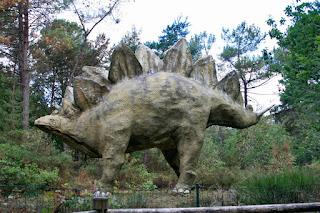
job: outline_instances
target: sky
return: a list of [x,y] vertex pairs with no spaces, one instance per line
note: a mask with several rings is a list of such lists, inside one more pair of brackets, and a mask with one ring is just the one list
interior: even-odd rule
[[[191,25],[189,28],[190,32],[189,37],[204,31],[215,35],[216,41],[209,53],[218,61],[217,55],[223,50],[224,43],[221,38],[222,28],[235,29],[242,21],[246,21],[249,25],[253,24],[261,29],[262,32],[267,32],[270,28],[265,22],[271,17],[278,21],[282,17],[286,17],[284,11],[287,6],[295,4],[297,0],[200,0],[130,0],[122,3],[111,19],[99,24],[92,33],[92,38],[101,33],[105,33],[110,39],[112,43],[117,44],[126,33],[131,31],[132,25],[141,31],[141,42],[152,41],[157,41],[162,32],[167,26],[172,24],[177,17],[182,16],[183,20],[186,16]],[[250,103],[256,109],[270,105],[280,103],[278,93],[281,86],[278,82],[279,76],[273,79],[263,87],[258,88],[250,94],[252,102]],[[261,50],[265,47],[271,49],[276,45],[276,41],[267,38],[265,42],[261,45]],[[119,23],[115,24],[115,19],[120,19]]]

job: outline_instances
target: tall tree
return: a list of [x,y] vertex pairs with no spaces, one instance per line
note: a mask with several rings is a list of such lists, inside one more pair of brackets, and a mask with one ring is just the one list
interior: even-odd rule
[[126,44],[133,52],[135,52],[137,48],[141,43],[140,40],[141,30],[138,30],[134,25],[131,30],[131,31],[126,33],[121,40],[121,42]]
[[244,102],[246,107],[248,103],[248,90],[252,89],[264,84],[265,82],[256,85],[256,83],[263,79],[269,78],[271,74],[269,70],[266,69],[263,59],[263,56],[254,56],[250,55],[255,51],[258,50],[259,46],[266,36],[259,28],[253,25],[249,26],[246,22],[242,22],[242,23],[232,30],[223,28],[222,38],[227,42],[227,44],[220,55],[223,61],[228,62],[232,69],[234,69],[239,73],[243,88],[244,92]]
[[209,36],[205,30],[203,33],[202,31],[199,35],[195,34],[196,35],[192,36],[189,42],[189,48],[194,62],[202,57],[203,53],[203,49],[206,55],[208,55],[213,43],[215,42],[215,37],[213,34],[209,34]]
[[188,28],[191,24],[188,21],[188,17],[186,17],[184,21],[182,21],[182,17],[180,15],[178,18],[174,20],[173,24],[169,25],[162,31],[162,35],[158,37],[158,42],[152,41],[154,42],[146,42],[146,45],[152,49],[157,50],[157,54],[162,58],[164,57],[164,52],[169,49],[169,47],[173,45],[181,38],[185,37],[190,33],[188,29]]
[[[320,30],[319,26],[320,22],[320,2],[317,1],[313,3],[303,3],[295,7],[289,6],[286,9],[286,14],[291,20],[292,24],[286,32],[281,32],[278,28],[275,21],[271,19],[268,20],[268,24],[273,27],[269,33],[271,37],[278,39],[278,43],[285,55],[281,58],[272,62],[283,65],[277,70],[282,74],[283,80],[282,82],[285,86],[285,91],[281,94],[282,108],[289,108],[294,107],[298,109],[308,108],[314,112],[319,112],[320,98],[319,92],[320,88],[319,84],[320,80],[319,67],[320,69],[320,36]],[[283,18],[280,22],[280,25],[283,21]],[[276,58],[279,54],[274,55]]]
[[24,1],[26,2],[18,2],[18,34],[19,38],[18,49],[18,68],[20,72],[21,79],[22,93],[22,106],[23,104],[22,113],[22,130],[28,130],[29,126],[29,99],[30,85],[29,87],[30,81],[30,73],[28,67],[28,57],[29,35],[29,12],[28,10],[29,0]]
[[[12,35],[17,42],[16,46],[11,45],[11,38],[8,36],[2,39],[7,42],[10,47],[5,49],[5,51],[0,51],[4,54],[8,56],[8,55],[14,58],[15,64],[17,64],[18,70],[20,77],[22,100],[22,130],[28,130],[29,126],[29,104],[30,82],[30,72],[28,58],[29,51],[30,37],[34,32],[35,29],[40,26],[39,23],[45,22],[49,16],[51,14],[65,7],[71,0],[55,0],[51,1],[41,0],[22,0],[18,1],[10,0],[2,0],[0,3],[0,8],[4,14],[8,14],[9,20],[12,22],[11,25],[16,32]],[[3,26],[8,23],[3,23],[2,27]]]
[[[76,23],[63,20],[55,20],[52,22],[48,23],[46,27],[42,30],[39,39],[32,50],[33,57],[36,61],[34,64],[33,69],[36,71],[33,76],[33,81],[36,88],[33,92],[35,93],[39,91],[51,91],[51,95],[44,96],[50,100],[50,109],[52,109],[55,103],[59,103],[66,89],[69,77],[72,71],[74,65],[77,59],[82,42],[82,28]],[[109,41],[103,33],[97,37],[95,42],[88,41],[86,49],[84,51],[81,62],[78,64],[81,69],[84,65],[93,66],[100,65],[106,56],[108,47]]]
[[[320,41],[319,37],[320,33],[320,2],[316,1],[311,3],[302,3],[295,6],[288,6],[285,11],[287,16],[291,22],[291,26],[284,32],[280,31],[275,20],[269,18],[268,23],[272,28],[269,33],[270,36],[277,39],[281,50],[279,55],[279,51],[274,54],[270,54],[268,58],[272,68],[281,74],[283,78],[281,82],[285,87],[280,95],[282,103],[279,108],[279,117],[284,120],[288,131],[295,136],[297,143],[294,148],[299,154],[297,160],[301,163],[309,163],[316,159],[320,159],[319,148],[320,150],[320,127],[319,123],[320,117],[320,48]],[[280,24],[283,24],[285,19],[281,18]]]

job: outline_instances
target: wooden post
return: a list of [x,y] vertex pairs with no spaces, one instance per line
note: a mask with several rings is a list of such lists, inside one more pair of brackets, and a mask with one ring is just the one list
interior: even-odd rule
[[97,211],[102,213],[106,213],[108,210],[108,198],[106,197],[94,197],[93,200],[93,209]]

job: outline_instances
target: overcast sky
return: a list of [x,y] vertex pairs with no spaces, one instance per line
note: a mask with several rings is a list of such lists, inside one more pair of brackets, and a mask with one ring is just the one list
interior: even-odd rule
[[[111,42],[117,44],[125,34],[130,31],[133,25],[141,32],[141,42],[152,41],[157,41],[163,29],[172,24],[175,19],[180,16],[187,17],[192,26],[189,27],[190,33],[189,37],[204,31],[215,35],[216,41],[210,53],[215,58],[217,58],[217,54],[221,53],[224,44],[221,38],[222,27],[233,29],[237,27],[242,21],[246,21],[249,25],[253,24],[261,28],[262,32],[267,32],[270,28],[266,23],[267,19],[271,17],[278,21],[282,17],[286,17],[284,11],[286,6],[296,4],[296,0],[196,0],[133,0],[122,3],[118,11],[113,16],[113,20],[106,21],[98,25],[92,33],[93,36],[103,32],[111,39]],[[251,97],[257,100],[250,103],[256,108],[260,108],[263,105],[269,105],[275,103],[279,103],[278,92],[278,82],[279,78],[276,78],[264,87],[252,92],[260,95],[251,94]],[[261,46],[271,49],[277,43],[268,39]],[[118,24],[114,24],[115,19],[121,20]]]
[[113,40],[120,40],[119,36],[123,35],[126,31],[130,31],[132,24],[142,31],[141,37],[143,41],[156,40],[166,26],[170,24],[179,16],[187,17],[191,24],[190,31],[190,35],[197,34],[203,31],[210,33],[215,34],[218,39],[220,36],[222,27],[233,29],[244,20],[250,24],[254,24],[259,27],[264,31],[268,31],[269,28],[265,21],[271,16],[277,20],[285,16],[284,11],[287,5],[295,4],[295,0],[207,0],[134,0],[122,4],[120,11],[115,17],[121,19],[118,25],[107,26],[103,30],[111,36]]

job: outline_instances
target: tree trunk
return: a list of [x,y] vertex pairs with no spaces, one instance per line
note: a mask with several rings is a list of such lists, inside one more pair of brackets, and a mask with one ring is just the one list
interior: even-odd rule
[[223,147],[225,144],[224,137],[221,126],[219,126],[219,135],[221,139]]
[[143,163],[146,167],[147,166],[148,160],[148,156],[149,150],[145,150],[144,152],[144,156]]
[[79,56],[78,54],[77,60],[74,66],[71,74],[69,78],[67,86],[71,86],[72,85],[72,81],[76,71],[78,67],[78,65],[83,55],[87,42],[87,37],[88,35],[86,34],[82,45],[80,51]]
[[247,83],[243,78],[242,81],[243,79],[244,93],[244,106],[246,107],[248,103],[248,87]]
[[52,89],[51,94],[50,109],[50,114],[52,113],[54,105],[53,107],[54,100],[55,88],[56,75],[56,71],[54,69],[53,74],[53,78]]
[[29,128],[29,98],[30,84],[29,86],[30,80],[30,74],[28,68],[28,60],[27,62],[28,56],[28,32],[29,34],[28,7],[29,1],[26,1],[25,5],[24,6],[20,1],[18,6],[19,10],[18,22],[19,30],[19,44],[18,48],[19,48],[18,56],[19,64],[18,62],[21,81],[22,93],[22,129],[24,130],[28,130]]
[[[15,106],[16,108],[16,102],[15,98],[16,90],[16,65],[17,65],[16,61],[15,61],[13,73],[13,75],[12,80],[13,78],[12,85],[12,114],[15,115],[16,111]],[[12,121],[11,125],[11,129],[14,130],[16,129],[16,122],[14,117],[11,117]]]

